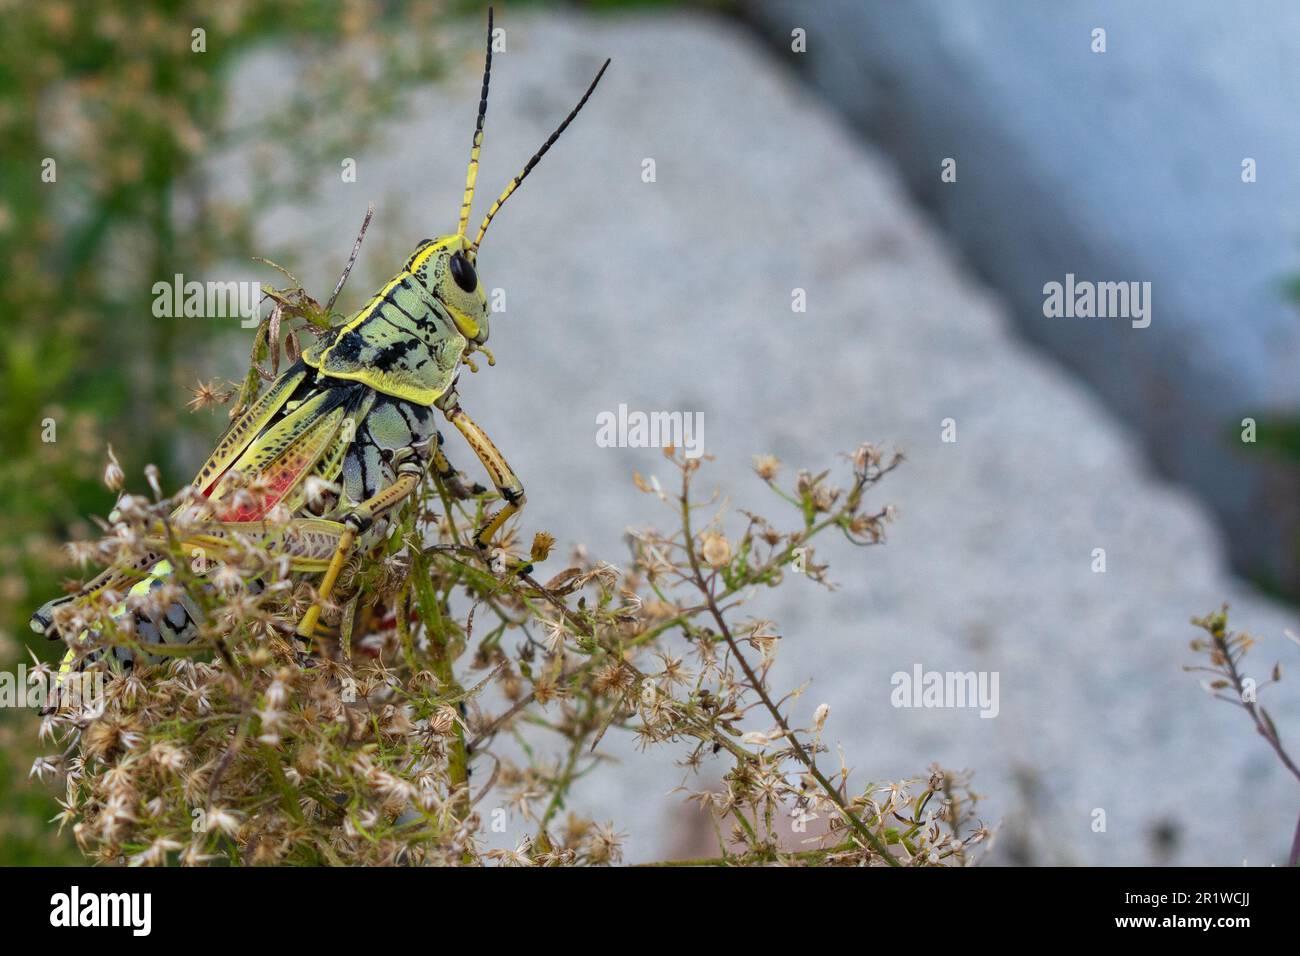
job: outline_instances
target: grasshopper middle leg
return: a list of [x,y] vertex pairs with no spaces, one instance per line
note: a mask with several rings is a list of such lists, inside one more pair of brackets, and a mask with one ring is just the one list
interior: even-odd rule
[[307,610],[297,627],[297,636],[310,640],[314,635],[323,605],[328,601],[342,569],[358,537],[372,526],[376,518],[402,503],[417,488],[423,473],[423,462],[409,458],[398,467],[398,476],[393,483],[346,514],[342,520],[344,528],[335,551],[318,588],[317,598]]
[[483,486],[473,482],[468,488],[462,480],[460,474],[449,461],[443,449],[444,439],[441,432],[436,432],[436,444],[432,458],[433,468],[438,477],[451,495],[458,500],[463,501],[482,493],[486,490]]

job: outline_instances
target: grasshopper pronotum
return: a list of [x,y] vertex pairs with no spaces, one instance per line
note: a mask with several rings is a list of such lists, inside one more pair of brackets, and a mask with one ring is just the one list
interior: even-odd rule
[[[221,549],[224,536],[243,532],[253,537],[272,508],[287,507],[294,515],[282,544],[293,572],[322,573],[315,599],[296,626],[297,636],[309,641],[317,634],[322,605],[329,600],[341,570],[359,540],[375,542],[388,530],[386,516],[417,488],[430,464],[454,494],[466,493],[442,450],[443,439],[435,424],[435,408],[461,433],[484,467],[505,504],[484,520],[473,538],[480,549],[488,549],[498,530],[524,503],[524,487],[486,433],[462,409],[456,388],[459,371],[477,350],[495,363],[485,344],[489,334],[487,297],[476,273],[477,253],[494,216],[582,109],[610,63],[607,59],[575,107],[493,203],[471,241],[467,232],[483,136],[492,58],[492,13],[489,8],[487,49],[480,98],[457,231],[419,244],[398,273],[345,322],[331,328],[234,420],[192,483],[215,519],[211,530],[182,545]],[[58,609],[103,593],[148,590],[171,571],[161,546],[126,568],[108,569],[76,593],[48,602],[31,617],[33,630],[59,638]],[[178,602],[162,613],[137,622],[156,641],[184,642],[196,632],[192,603]],[[324,516],[306,511],[308,478],[339,484],[338,503]],[[71,645],[59,673],[64,676],[83,655]],[[236,490],[262,488],[252,501]],[[87,640],[84,632],[72,636],[72,645]]]

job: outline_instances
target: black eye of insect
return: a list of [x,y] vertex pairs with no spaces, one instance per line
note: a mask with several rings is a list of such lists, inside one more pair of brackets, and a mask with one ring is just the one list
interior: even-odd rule
[[463,253],[458,251],[451,256],[449,264],[452,276],[457,286],[464,292],[472,292],[477,288],[478,282],[474,267]]

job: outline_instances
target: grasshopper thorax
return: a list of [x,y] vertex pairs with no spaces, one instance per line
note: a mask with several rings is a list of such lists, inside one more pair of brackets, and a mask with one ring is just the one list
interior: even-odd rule
[[403,268],[354,315],[303,352],[302,361],[327,377],[362,382],[378,392],[428,407],[447,394],[463,361],[473,367],[468,355],[482,349],[489,335],[487,301],[473,265],[474,253],[463,235],[455,234],[421,242]]

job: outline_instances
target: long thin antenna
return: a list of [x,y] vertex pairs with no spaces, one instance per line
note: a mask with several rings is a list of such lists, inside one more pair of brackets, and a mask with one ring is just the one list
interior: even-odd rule
[[374,204],[369,202],[367,210],[350,256],[343,271],[338,280],[332,294],[325,307],[324,314],[328,317],[345,284],[348,279],[358,257],[364,237],[372,219],[374,210]]
[[612,60],[607,59],[575,107],[496,200],[489,210],[479,229],[477,236],[471,246],[471,252],[476,253],[490,223],[503,204],[518,187],[569,125],[586,103]]
[[468,224],[477,176],[487,106],[492,56],[493,24],[493,9],[489,5],[486,53],[481,94],[467,175],[464,195],[459,218],[458,235],[465,236]]

